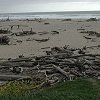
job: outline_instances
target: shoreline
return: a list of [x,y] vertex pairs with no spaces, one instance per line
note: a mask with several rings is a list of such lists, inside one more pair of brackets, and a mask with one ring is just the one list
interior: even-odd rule
[[99,14],[100,11],[70,11],[66,12],[65,10],[65,12],[61,11],[62,12],[28,12],[20,13],[22,12],[18,13],[1,13],[0,16],[2,18],[6,17],[5,18],[9,17],[17,19],[18,17],[18,19],[23,18],[25,19],[30,18],[28,19],[33,18],[52,18],[56,19],[59,18],[57,19],[65,18],[63,19],[68,18],[73,18],[71,19],[76,18],[74,19],[79,18],[84,18],[82,19],[86,18],[84,19],[93,18],[99,18],[100,20],[100,12]]

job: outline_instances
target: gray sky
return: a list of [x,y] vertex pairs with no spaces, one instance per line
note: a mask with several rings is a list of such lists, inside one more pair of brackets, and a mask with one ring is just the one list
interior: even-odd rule
[[88,11],[95,10],[100,10],[100,0],[0,0],[0,13],[13,12],[36,12],[40,11],[38,12],[53,11],[82,11],[86,10],[86,11],[90,10]]

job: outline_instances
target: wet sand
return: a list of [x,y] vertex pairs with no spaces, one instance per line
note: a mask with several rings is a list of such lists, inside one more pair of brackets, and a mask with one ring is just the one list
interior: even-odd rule
[[[95,36],[89,36],[89,37],[93,38],[93,40],[84,38],[84,36],[88,36],[89,35],[81,33],[76,29],[84,29],[87,31],[93,31],[100,32],[100,21],[93,21],[87,22],[86,19],[73,19],[70,21],[62,21],[62,19],[42,19],[41,21],[33,20],[30,21],[26,20],[18,20],[4,21],[0,21],[0,29],[6,30],[7,29],[11,31],[12,32],[9,34],[5,34],[8,35],[10,39],[10,45],[0,45],[0,58],[15,58],[22,54],[25,56],[42,55],[46,53],[44,51],[48,50],[53,47],[55,46],[62,47],[66,45],[70,45],[70,47],[75,48],[81,48],[84,46],[92,46],[99,45],[100,43],[100,38],[99,38]],[[17,33],[24,31],[29,31],[32,29],[33,32],[35,32],[37,33],[33,35],[21,36],[11,35]],[[100,52],[99,48],[94,48],[96,49],[90,49],[92,50],[88,52],[100,54]],[[49,38],[49,40],[45,42],[38,42],[33,39],[45,39]],[[56,31],[60,33],[58,34],[52,34],[52,31]],[[42,34],[41,36],[41,32],[44,32],[48,34]],[[42,49],[40,48],[44,48],[47,47],[47,49]],[[11,26],[13,26],[12,30],[11,30]],[[32,41],[26,41],[30,39]],[[20,42],[17,41],[22,41],[22,43]],[[4,35],[4,34],[0,34],[0,35]],[[18,27],[19,24],[19,29]],[[48,48],[49,47],[51,48]]]

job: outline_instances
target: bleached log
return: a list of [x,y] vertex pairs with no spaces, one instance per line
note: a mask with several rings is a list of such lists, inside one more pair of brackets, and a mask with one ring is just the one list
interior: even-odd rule
[[52,66],[62,74],[68,78],[69,78],[69,77],[68,73],[59,67],[57,67],[57,66],[53,64]]

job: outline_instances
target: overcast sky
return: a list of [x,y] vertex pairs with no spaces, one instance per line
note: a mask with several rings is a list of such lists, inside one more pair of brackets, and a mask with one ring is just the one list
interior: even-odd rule
[[100,10],[100,0],[0,0],[0,13],[6,13],[21,12],[46,12],[50,11],[48,12],[53,11],[87,11],[96,10]]

